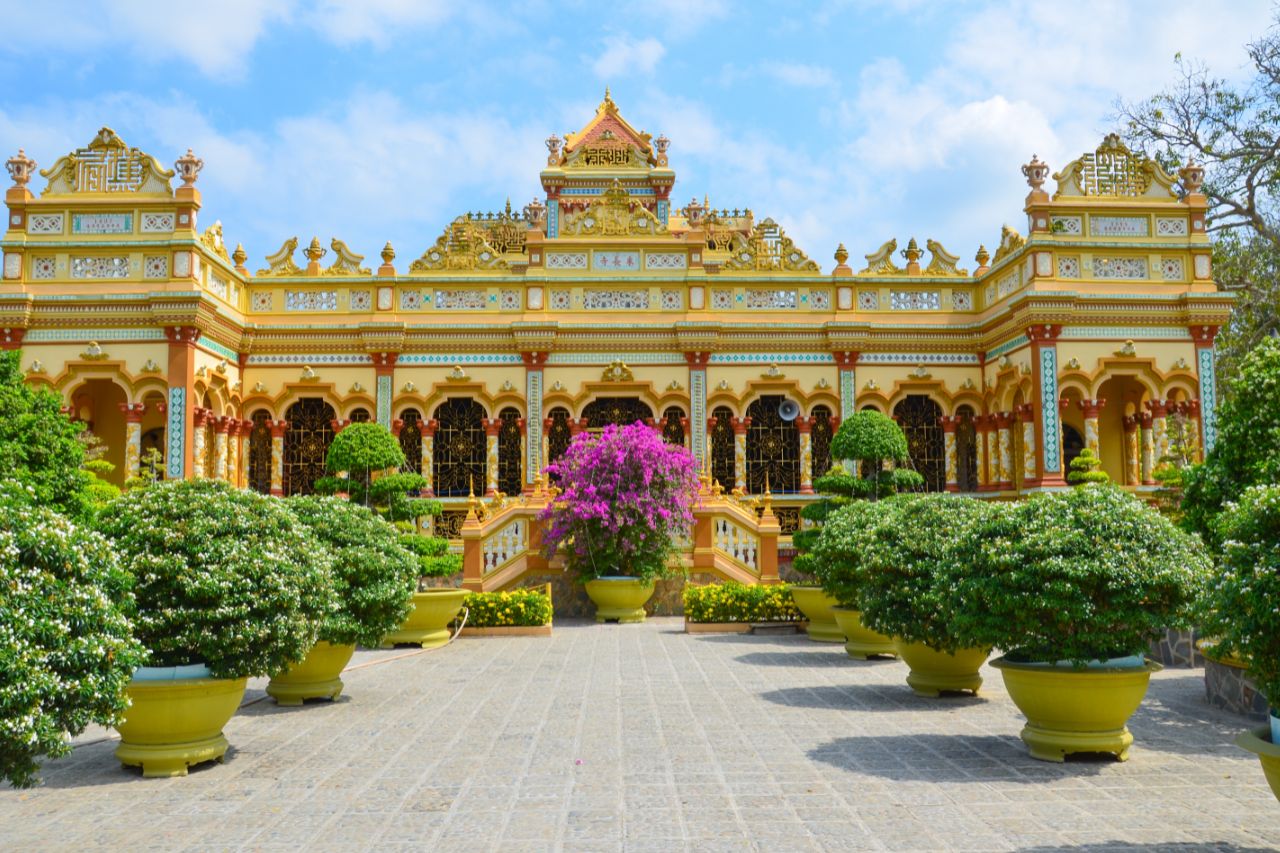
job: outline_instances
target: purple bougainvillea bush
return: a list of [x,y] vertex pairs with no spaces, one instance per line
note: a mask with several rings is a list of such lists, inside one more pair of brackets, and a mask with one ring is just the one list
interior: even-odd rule
[[647,581],[667,574],[669,557],[692,531],[693,511],[698,501],[698,472],[695,458],[685,447],[668,444],[651,427],[638,423],[626,427],[608,426],[600,434],[580,433],[560,458],[546,469],[558,479],[562,491],[540,517],[547,525],[543,539],[548,557],[562,551],[569,569],[582,580],[612,576],[628,576]]

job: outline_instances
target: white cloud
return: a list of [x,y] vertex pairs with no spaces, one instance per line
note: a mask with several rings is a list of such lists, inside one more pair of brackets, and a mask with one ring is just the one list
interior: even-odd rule
[[636,73],[651,74],[665,53],[665,49],[661,42],[651,37],[637,40],[627,36],[612,36],[605,39],[603,52],[595,59],[592,67],[596,75],[602,79],[609,80]]
[[683,36],[693,33],[712,21],[727,17],[730,10],[729,0],[648,0],[640,6],[663,23],[672,34]]
[[810,88],[819,88],[831,86],[835,82],[831,70],[817,65],[776,61],[763,63],[761,69],[764,73],[773,77],[784,83],[792,86]]
[[418,28],[438,25],[449,17],[457,6],[444,0],[317,0],[315,9],[308,14],[308,20],[332,43],[343,45],[364,41],[383,47],[402,34],[405,28]]

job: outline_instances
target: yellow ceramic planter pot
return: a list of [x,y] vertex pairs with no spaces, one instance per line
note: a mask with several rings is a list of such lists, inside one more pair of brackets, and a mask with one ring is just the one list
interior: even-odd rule
[[325,641],[318,641],[302,661],[291,665],[285,672],[272,676],[266,690],[279,705],[298,706],[308,699],[337,699],[344,687],[340,674],[354,654],[355,644],[333,645]]
[[1111,753],[1119,760],[1126,761],[1133,738],[1126,724],[1145,696],[1151,673],[1163,669],[1160,664],[1148,660],[1141,666],[1100,666],[1079,670],[1068,665],[1028,664],[1009,661],[1002,657],[991,662],[1000,670],[1011,699],[1028,720],[1021,734],[1033,758],[1061,763],[1071,753]]
[[133,680],[127,689],[131,704],[117,728],[122,739],[114,754],[124,766],[141,766],[144,777],[186,776],[189,766],[212,760],[222,760],[229,744],[221,730],[238,709],[246,688],[247,678],[233,679],[193,678],[150,681]]
[[790,590],[793,600],[808,620],[807,632],[809,639],[819,642],[845,643],[846,637],[836,621],[833,609],[838,603],[836,599],[818,586],[791,586]]
[[458,615],[469,590],[452,588],[438,588],[415,593],[412,600],[413,609],[399,630],[387,634],[383,639],[383,647],[399,644],[416,644],[425,649],[439,647],[447,644],[451,636],[448,626]]
[[845,646],[847,654],[855,659],[866,660],[872,657],[885,656],[896,657],[897,653],[893,640],[864,626],[861,617],[861,611],[837,606],[832,609],[835,621],[840,631],[847,639]]
[[894,644],[899,656],[910,668],[906,683],[920,696],[937,697],[943,693],[970,691],[976,695],[983,681],[979,671],[990,653],[990,649],[961,649],[954,653],[940,652],[922,643],[910,643],[895,637]]
[[633,578],[620,577],[616,578],[598,578],[586,582],[585,587],[588,596],[596,606],[596,622],[616,621],[620,623],[635,623],[644,621],[645,615],[644,606],[653,595],[656,584],[652,581],[642,582]]
[[1274,796],[1280,800],[1280,747],[1272,742],[1270,726],[1265,725],[1241,734],[1236,740],[1237,745],[1258,755],[1266,778]]

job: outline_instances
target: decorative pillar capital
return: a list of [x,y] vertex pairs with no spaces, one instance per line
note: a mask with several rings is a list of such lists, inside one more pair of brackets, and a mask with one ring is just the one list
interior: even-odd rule
[[439,427],[439,421],[435,419],[430,419],[420,423],[423,437],[433,437]]
[[523,362],[526,369],[531,370],[541,369],[547,359],[549,354],[546,352],[540,352],[534,351],[532,352],[521,352],[520,354]]
[[190,346],[194,346],[201,336],[202,332],[198,327],[184,326],[172,326],[165,328],[165,333],[168,340],[171,344],[178,344]]
[[221,416],[219,417],[214,417],[210,419],[216,433],[223,434],[227,434],[233,424],[234,418],[227,416]]
[[858,351],[837,351],[832,354],[840,367],[847,368],[855,366],[859,357]]
[[585,417],[580,418],[568,418],[567,421],[572,435],[576,435],[588,429],[589,424],[589,419]]
[[958,425],[960,418],[959,416],[953,416],[942,415],[938,419],[940,425],[944,433],[954,433]]
[[795,419],[797,430],[800,434],[811,434],[814,418],[807,416],[800,416]]
[[1027,328],[1025,333],[1029,340],[1034,343],[1050,343],[1056,341],[1061,334],[1062,326],[1059,324],[1036,324]]
[[1016,407],[1013,413],[1017,420],[1026,423],[1034,422],[1034,407],[1030,404],[1023,404]]
[[388,376],[392,374],[398,359],[399,353],[395,352],[380,352],[372,354],[376,376]]
[[336,418],[330,420],[331,427],[335,435],[341,433],[345,428],[351,424],[351,420],[347,419]]
[[272,438],[283,438],[289,427],[289,423],[284,420],[267,420],[265,423],[271,433]]
[[752,417],[739,418],[735,417],[731,419],[731,425],[735,435],[745,435],[752,422]]
[[14,350],[20,348],[27,330],[22,328],[4,328],[0,330],[0,351]]
[[196,428],[202,428],[208,424],[213,415],[212,410],[199,407],[193,408],[193,423]]
[[1125,433],[1131,433],[1136,432],[1139,426],[1140,420],[1139,415],[1125,415],[1122,421]]
[[689,369],[705,369],[709,362],[711,353],[707,352],[683,352]]
[[403,419],[397,418],[392,420],[390,430],[391,434],[396,437],[399,437],[401,433],[405,423]]
[[123,414],[127,423],[140,423],[146,408],[145,404],[141,403],[119,403],[118,407]]
[[496,437],[500,432],[502,425],[502,420],[499,418],[483,418],[482,423],[487,437]]
[[1153,416],[1151,412],[1147,411],[1148,412],[1140,412],[1135,415],[1141,428],[1145,430],[1150,430],[1153,425]]
[[1163,418],[1167,416],[1171,405],[1171,401],[1155,399],[1146,402],[1145,405],[1150,412],[1153,418]]
[[1197,348],[1212,347],[1220,327],[1215,325],[1195,325],[1188,328]]
[[1094,419],[1098,417],[1101,410],[1107,403],[1106,399],[1081,399],[1078,404],[1085,419]]

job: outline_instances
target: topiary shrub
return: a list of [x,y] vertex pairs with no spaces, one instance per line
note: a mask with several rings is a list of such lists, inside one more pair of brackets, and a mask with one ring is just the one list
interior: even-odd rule
[[217,481],[170,481],[124,495],[100,513],[98,528],[112,540],[124,569],[132,576],[135,602],[131,610],[136,635],[148,651],[148,666],[174,666],[205,662],[215,678],[271,675],[304,658],[316,640],[319,628],[338,606],[331,577],[329,553],[292,514],[284,502]]
[[733,581],[722,583],[685,586],[683,592],[683,607],[686,620],[692,623],[794,622],[804,618],[792,599],[789,588],[784,585],[746,585]]
[[864,625],[880,633],[912,643],[922,643],[938,651],[951,652],[976,645],[957,638],[951,629],[950,592],[955,579],[970,573],[972,566],[970,535],[973,528],[991,513],[1002,511],[1002,507],[972,498],[942,494],[901,496],[882,503],[861,519],[850,518],[852,531],[843,549],[850,556],[849,567],[841,572],[855,590]]
[[1219,572],[1212,583],[1208,597],[1206,632],[1217,638],[1215,653],[1235,654],[1248,662],[1250,674],[1272,708],[1280,707],[1280,580],[1280,485],[1251,487],[1218,518],[1219,535],[1223,544]]
[[442,508],[438,501],[419,499],[413,496],[428,485],[426,479],[418,473],[399,471],[406,460],[398,440],[381,424],[368,422],[350,424],[334,437],[326,456],[326,468],[330,475],[316,480],[316,490],[323,494],[347,493],[353,502],[376,508],[392,521],[403,521],[441,514]]
[[1187,628],[1210,575],[1210,563],[1199,541],[1180,530],[1157,511],[1112,485],[1090,485],[1064,492],[1040,494],[985,517],[971,531],[973,570],[955,579],[948,608],[954,613],[951,630],[964,644],[1000,647],[1012,661],[1070,661],[1081,667],[1087,662],[1144,653],[1153,637],[1169,628]]
[[1104,472],[1100,470],[1101,461],[1090,448],[1084,447],[1070,463],[1066,479],[1070,485],[1077,486],[1110,482],[1110,477]]
[[392,525],[368,509],[336,498],[314,497],[294,497],[287,501],[288,507],[317,540],[331,551],[333,588],[340,605],[326,616],[319,630],[318,639],[336,645],[378,646],[384,634],[399,627],[411,610],[411,597],[417,586],[418,562],[415,555],[401,545],[401,535]]
[[0,776],[18,788],[34,785],[40,756],[59,757],[71,752],[68,736],[80,734],[91,721],[105,726],[116,724],[127,705],[125,689],[144,652],[121,608],[130,602],[129,576],[123,572],[107,541],[97,533],[81,528],[47,508],[32,505],[36,492],[11,485],[0,486],[0,627]]
[[462,554],[449,552],[449,540],[442,538],[407,534],[401,536],[400,544],[416,558],[418,578],[442,578],[451,577],[462,571]]

